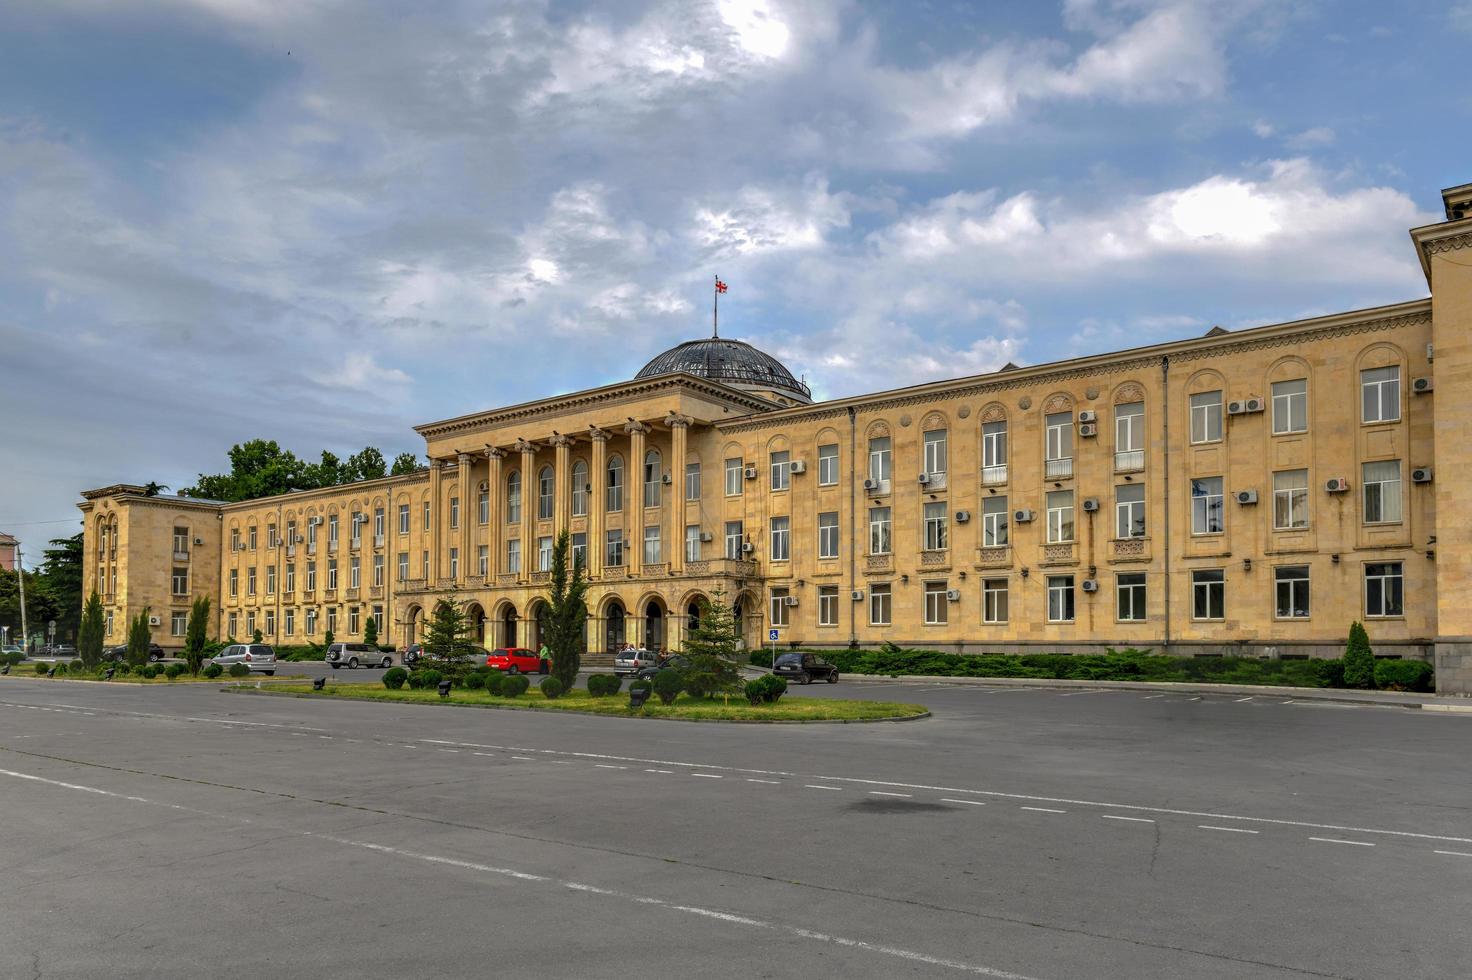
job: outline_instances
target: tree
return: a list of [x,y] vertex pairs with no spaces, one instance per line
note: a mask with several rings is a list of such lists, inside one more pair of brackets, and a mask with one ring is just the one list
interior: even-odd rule
[[687,690],[694,696],[733,692],[741,689],[744,683],[739,664],[742,648],[740,627],[732,607],[726,603],[724,592],[717,590],[709,602],[702,602],[697,620],[688,630],[683,652],[690,665],[680,669]]
[[[44,633],[48,621],[57,619],[59,632],[65,620],[61,606],[53,594],[51,584],[37,572],[25,571],[25,600],[28,622],[33,634]],[[22,623],[20,596],[20,572],[0,568],[0,624],[10,627],[11,638],[20,638]],[[27,645],[23,637],[17,641],[23,646]],[[58,641],[68,634],[58,633]],[[79,597],[77,604],[78,609],[81,604]]]
[[377,647],[378,639],[377,622],[376,617],[370,614],[365,620],[363,632],[363,643]]
[[551,585],[544,638],[552,659],[552,673],[567,690],[571,690],[579,671],[587,626],[587,612],[586,595],[589,587],[582,558],[574,562],[569,576],[570,534],[565,528],[557,537],[552,554]]
[[149,624],[148,610],[146,606],[139,615],[132,620],[129,629],[126,654],[128,662],[135,666],[139,666],[147,662],[149,648],[151,641],[151,632]]
[[260,629],[258,628],[254,630],[252,638],[252,643],[257,644],[261,644],[263,641],[263,635]]
[[[57,620],[57,639],[76,639],[83,603],[83,534],[80,532],[70,537],[54,539],[49,542],[53,547],[43,551],[43,561],[37,573],[44,584],[44,590],[57,607],[55,615],[46,618]],[[27,580],[27,592],[31,590],[31,582]]]
[[358,481],[384,478],[387,474],[387,467],[382,453],[374,447],[365,447],[362,451],[349,457],[343,469],[343,475],[347,480]]
[[[367,447],[343,461],[330,451],[323,451],[317,463],[306,462],[273,440],[257,439],[234,445],[229,452],[230,472],[210,475],[200,474],[194,486],[181,490],[182,495],[234,502],[277,495],[297,490],[314,489],[387,476],[384,456],[377,448]],[[419,468],[412,455],[405,453],[396,458],[394,474],[411,473]],[[400,463],[407,456],[409,460],[408,469],[399,470]]]
[[103,644],[105,625],[103,608],[99,594],[94,590],[88,598],[83,611],[78,641],[78,654],[84,665],[91,667],[100,662]]
[[170,489],[167,485],[160,484],[154,481],[149,481],[145,486],[144,497],[154,497],[158,496],[160,492]]
[[424,655],[428,658],[438,662],[435,666],[443,669],[459,662],[460,658],[470,655],[472,645],[469,635],[469,624],[462,605],[459,601],[451,598],[442,598],[436,604],[427,628],[423,644]]
[[394,476],[411,474],[422,468],[414,454],[405,452],[397,455],[394,460],[389,475]]
[[1374,686],[1374,658],[1367,634],[1362,624],[1357,621],[1352,623],[1344,656],[1344,682],[1346,687],[1355,688],[1368,688]]
[[191,674],[198,675],[203,663],[210,613],[210,598],[206,596],[199,596],[194,601],[187,621],[185,639],[185,657]]

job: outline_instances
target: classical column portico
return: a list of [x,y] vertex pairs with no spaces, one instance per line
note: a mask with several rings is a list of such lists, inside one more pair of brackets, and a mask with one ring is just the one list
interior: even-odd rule
[[593,425],[589,430],[592,447],[592,457],[590,467],[590,484],[592,488],[588,509],[587,571],[590,576],[599,575],[603,567],[605,554],[605,535],[607,444],[610,433]]
[[488,445],[484,451],[488,461],[488,486],[490,503],[487,533],[488,560],[487,577],[493,582],[504,566],[502,535],[504,518],[502,507],[504,492],[503,460],[506,455],[505,451]]
[[573,440],[568,436],[554,432],[551,443],[555,450],[554,473],[554,539],[570,526],[570,457]]
[[535,463],[536,445],[524,439],[518,439],[514,447],[520,452],[521,508],[520,534],[521,566],[519,577],[522,581],[529,580],[531,572],[535,567],[536,547],[535,541],[536,485]]
[[667,556],[672,574],[682,574],[685,564],[685,489],[684,485],[687,449],[687,431],[692,419],[688,417],[672,413],[665,421],[671,432],[671,455],[670,466],[672,491],[669,507],[663,512],[671,515]]
[[469,577],[469,569],[471,557],[471,528],[473,524],[471,505],[471,494],[472,456],[467,453],[460,453],[457,458],[458,471],[459,517],[459,527],[455,537],[459,555],[458,566],[456,570],[456,584],[464,584]]
[[623,428],[630,438],[630,458],[626,467],[628,498],[625,503],[631,518],[625,521],[625,560],[631,576],[636,576],[641,573],[643,558],[644,510],[643,506],[644,488],[644,464],[646,436],[650,430],[650,426],[631,419]]
[[441,576],[442,519],[439,510],[441,500],[443,460],[432,459],[430,467],[430,512],[428,549],[430,554],[430,565],[427,572],[428,584],[434,584]]

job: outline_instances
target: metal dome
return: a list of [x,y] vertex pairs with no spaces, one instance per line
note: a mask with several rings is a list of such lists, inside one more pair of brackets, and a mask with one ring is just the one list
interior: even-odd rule
[[799,381],[776,359],[747,343],[723,338],[704,338],[683,343],[658,355],[647,363],[634,377],[639,379],[677,372],[683,372],[749,390],[770,390],[792,395],[806,401],[812,399],[809,387]]

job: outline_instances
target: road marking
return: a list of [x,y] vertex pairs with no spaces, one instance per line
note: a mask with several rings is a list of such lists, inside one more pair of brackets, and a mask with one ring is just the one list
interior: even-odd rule
[[841,791],[841,787],[813,784],[805,784],[803,788],[822,790]]
[[1376,846],[1374,843],[1322,837],[1309,837],[1308,839],[1312,841],[1358,846],[1366,846],[1371,847]]
[[748,777],[746,780],[747,782],[763,784],[780,785],[780,781],[776,780],[768,780]]
[[1210,825],[1198,825],[1198,829],[1204,829],[1218,831],[1247,834],[1259,834],[1260,831],[1250,829],[1226,827]]
[[320,739],[324,739],[331,740],[334,736],[326,735],[318,735],[317,737]]
[[1255,699],[1251,696],[1242,698],[1236,699],[1234,703],[1243,703],[1252,701]]
[[454,754],[458,754],[461,750],[453,749],[442,749],[437,750],[442,752]]
[[513,759],[520,761],[537,761],[530,757],[522,756],[512,756]]
[[984,802],[980,801],[953,799],[942,798],[942,802],[944,802],[977,806],[983,806],[988,805]]
[[1159,699],[1167,696],[1164,694],[1159,694],[1150,696],[1148,696],[1141,699],[1148,700]]
[[1195,696],[1197,697],[1193,697],[1186,699],[1189,701],[1200,701],[1203,699],[1199,696]]
[[1150,823],[1155,823],[1156,821],[1152,819],[1117,815],[1111,814],[1103,814],[1101,818],[1122,821]]
[[912,798],[912,794],[880,791],[870,791],[868,795],[874,795],[878,796],[904,798]]
[[1023,806],[1019,809],[1030,811],[1052,813],[1066,813],[1066,810],[1041,807]]
[[1466,852],[1442,850],[1435,850],[1433,853],[1441,855],[1453,856],[1472,857],[1472,853]]
[[644,771],[648,773],[672,774],[671,770],[656,769],[650,768],[646,768]]
[[494,757],[496,753],[489,753],[476,751],[471,754],[483,757]]
[[703,773],[691,773],[692,776],[700,778],[709,778],[720,779],[725,777],[717,774]]
[[[600,768],[619,770],[627,769],[627,766],[606,764],[595,764],[595,767]],[[527,757],[516,756],[512,758],[526,759]],[[532,761],[529,758],[528,761]]]
[[1086,690],[1059,694],[1060,697],[1068,697],[1092,694],[1099,694],[1105,692],[1102,690]]

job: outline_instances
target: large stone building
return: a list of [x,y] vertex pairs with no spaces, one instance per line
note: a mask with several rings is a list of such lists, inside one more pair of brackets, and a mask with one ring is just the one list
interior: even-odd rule
[[536,645],[552,541],[565,528],[593,578],[588,643],[595,654],[628,640],[676,649],[700,600],[721,592],[740,609],[748,642],[840,646],[885,642],[962,651],[1084,650],[1111,646],[1278,656],[1337,655],[1352,620],[1364,620],[1379,653],[1430,658],[1439,651],[1444,685],[1468,682],[1460,656],[1472,646],[1472,480],[1462,480],[1472,388],[1472,185],[1445,191],[1447,221],[1412,231],[1432,291],[1429,299],[1062,361],[818,403],[776,359],[733,339],[692,340],[658,356],[630,381],[418,426],[431,465],[417,474],[231,504],[145,494],[133,485],[86,492],[87,590],[101,590],[117,641],[128,615],[147,605],[157,617],[161,642],[179,644],[190,598],[213,596],[221,636],[261,632],[278,644],[359,635],[369,615],[396,644],[414,642],[439,596],[462,599],[487,645]]

